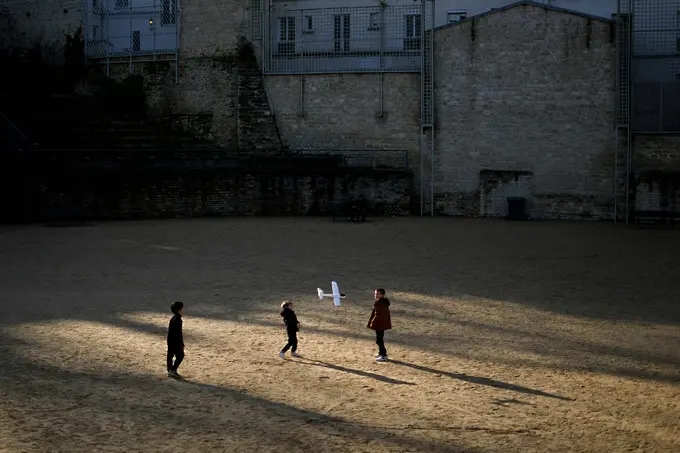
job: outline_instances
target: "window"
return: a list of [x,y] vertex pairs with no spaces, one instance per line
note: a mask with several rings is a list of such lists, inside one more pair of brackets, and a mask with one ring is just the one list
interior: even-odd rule
[[177,9],[176,4],[177,0],[162,0],[161,26],[176,25],[176,13]]
[[296,51],[296,20],[294,16],[279,17],[279,34],[278,53],[282,55],[294,55]]
[[295,41],[296,28],[295,17],[281,17],[279,23],[280,26],[279,41]]
[[141,35],[140,31],[133,31],[132,42],[132,50],[136,52],[139,52],[141,47]]
[[379,13],[370,13],[369,18],[369,25],[368,30],[378,30],[380,29],[379,20]]
[[421,41],[420,37],[421,33],[421,14],[410,14],[405,16],[405,29],[404,46],[404,50],[419,50]]
[[93,41],[97,41],[101,39],[101,30],[99,25],[93,25],[92,35],[92,39]]
[[351,16],[348,14],[334,15],[334,52],[346,52],[350,51],[351,29]]
[[127,0],[116,0],[115,3],[115,7],[116,9],[129,8],[129,1]]
[[465,10],[451,10],[447,12],[447,23],[451,24],[452,23],[457,23],[466,19],[467,18],[467,14]]
[[405,25],[406,23],[405,32],[405,38],[420,38],[421,22],[421,14],[410,14],[405,16]]
[[309,15],[304,17],[303,28],[303,34],[313,34],[314,30],[313,16]]

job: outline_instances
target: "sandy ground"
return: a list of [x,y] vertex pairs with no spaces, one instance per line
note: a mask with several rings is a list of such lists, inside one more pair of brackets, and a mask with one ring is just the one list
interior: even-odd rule
[[[102,223],[82,227],[0,226],[0,452],[450,452],[680,452],[680,230],[627,228],[610,224],[514,222],[452,219],[375,219],[367,224],[331,223],[329,219],[232,218]],[[180,370],[188,380],[170,380],[165,374],[165,333],[173,300],[186,301],[184,329],[188,355]],[[376,364],[373,334],[365,327],[375,287],[385,287],[392,302],[393,328],[386,337],[391,362]],[[278,305],[284,297],[293,300],[302,325],[299,348],[304,358],[282,360],[276,355],[285,342]],[[333,278],[348,295],[339,309],[315,296],[317,285],[329,290]]]

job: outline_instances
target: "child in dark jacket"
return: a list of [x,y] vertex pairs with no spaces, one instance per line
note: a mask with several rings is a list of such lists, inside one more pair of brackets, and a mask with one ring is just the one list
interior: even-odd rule
[[[181,378],[177,371],[184,358],[184,346],[182,326],[182,317],[184,304],[178,301],[171,304],[171,310],[174,316],[170,319],[167,337],[167,372],[170,377]],[[173,364],[173,356],[175,360]]]
[[385,297],[385,291],[382,287],[375,290],[374,295],[375,299],[373,308],[367,327],[374,330],[376,333],[376,343],[379,347],[379,351],[375,361],[382,362],[387,361],[388,357],[387,351],[384,344],[384,337],[385,331],[392,328],[391,321],[390,308],[389,310],[390,303],[389,299]]
[[300,324],[294,311],[292,302],[288,301],[282,301],[281,306],[282,310],[280,314],[286,327],[288,342],[280,351],[279,355],[282,359],[285,358],[285,354],[290,348],[292,357],[302,357],[296,352],[298,343],[297,334]]

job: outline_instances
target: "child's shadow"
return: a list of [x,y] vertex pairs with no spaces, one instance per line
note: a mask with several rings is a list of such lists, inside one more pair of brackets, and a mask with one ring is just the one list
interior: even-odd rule
[[306,361],[300,360],[293,361],[296,363],[327,368],[348,373],[354,374],[359,376],[372,378],[382,382],[398,385],[417,385],[414,383],[398,380],[374,373],[345,367],[311,359],[303,358]]
[[448,372],[397,360],[390,360],[390,363],[426,372],[444,376],[475,384],[482,385],[509,390],[525,394],[547,397],[567,401],[573,401],[572,398],[561,396],[538,390],[512,384],[483,377],[471,376],[465,374]]

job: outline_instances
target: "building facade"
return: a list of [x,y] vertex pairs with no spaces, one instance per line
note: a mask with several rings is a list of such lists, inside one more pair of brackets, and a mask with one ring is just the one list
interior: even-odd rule
[[[40,35],[45,42],[54,42],[81,25],[85,31],[87,56],[116,78],[135,72],[145,76],[149,104],[154,114],[175,115],[187,123],[200,122],[219,146],[236,150],[244,146],[242,129],[244,90],[257,85],[266,108],[254,114],[274,120],[281,145],[298,150],[398,150],[407,152],[418,181],[414,187],[421,199],[415,214],[503,216],[506,212],[505,197],[515,195],[529,199],[529,213],[536,218],[610,218],[638,202],[629,198],[636,189],[626,182],[641,162],[659,162],[655,168],[667,168],[662,156],[678,156],[676,139],[657,134],[674,130],[678,117],[672,95],[677,86],[675,66],[680,18],[676,6],[644,10],[645,1],[624,0],[632,9],[614,15],[621,8],[609,1],[497,1],[325,0],[244,0],[200,4],[157,0],[91,0],[79,2],[29,0],[8,4],[3,10],[26,41]],[[240,37],[253,42],[264,77],[242,72],[232,59]],[[660,105],[649,105],[645,89],[656,89]],[[146,63],[167,61],[167,69],[148,72]],[[661,32],[649,15],[657,14],[669,26]],[[263,130],[262,121],[247,129]],[[277,140],[261,140],[270,147]]]

